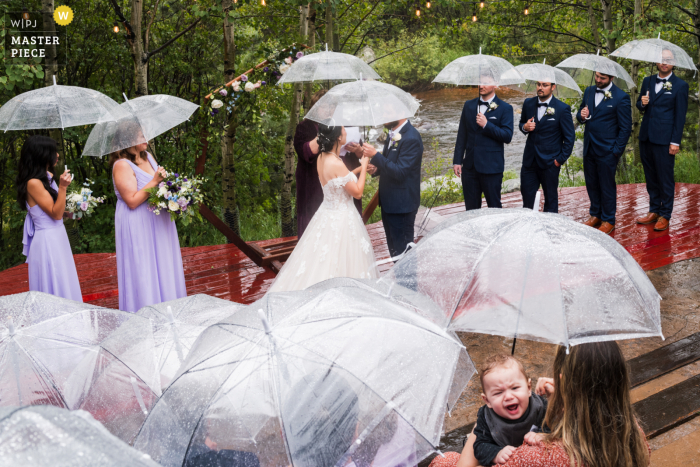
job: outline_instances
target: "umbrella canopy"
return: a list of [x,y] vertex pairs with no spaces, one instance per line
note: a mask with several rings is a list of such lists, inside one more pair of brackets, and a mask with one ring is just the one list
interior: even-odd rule
[[106,122],[115,121],[128,115],[114,100],[95,90],[80,87],[57,85],[54,76],[54,85],[26,92],[12,98],[0,108],[0,128],[5,132],[9,130],[18,130],[62,128]]
[[329,81],[356,80],[363,78],[368,79],[381,79],[374,69],[362,60],[353,55],[325,50],[304,56],[295,61],[277,82],[278,85],[297,82]]
[[484,209],[456,215],[439,225],[427,235],[378,281],[387,289],[392,286],[392,298],[408,301],[439,325],[458,331],[476,332],[548,342],[567,346],[590,342],[656,336],[662,336],[660,317],[660,297],[645,273],[624,248],[607,235],[557,214],[542,213],[527,209]]
[[521,75],[515,67],[503,58],[487,55],[482,55],[480,47],[479,54],[466,56],[456,59],[443,68],[433,81],[441,83],[460,85],[494,85],[498,86],[525,83],[525,79]]
[[536,92],[536,82],[546,82],[556,84],[554,93],[557,97],[566,98],[573,98],[581,96],[580,88],[572,76],[560,69],[544,64],[534,63],[536,64],[527,64],[519,65],[515,67],[526,80],[525,84],[521,84],[516,88],[527,93],[531,93]]
[[[0,297],[0,406],[53,405],[70,409],[82,409],[89,412],[112,432],[123,440],[130,441],[161,392],[154,357],[154,343],[150,320],[130,313],[87,305],[36,292]],[[66,305],[66,313],[61,313],[61,305]]]
[[70,411],[50,406],[36,406],[20,408],[0,408],[0,458],[4,467],[22,467],[26,466],[41,467],[117,467],[126,465],[136,467],[155,467],[159,465],[151,460],[148,455],[138,452],[111,434],[86,411]]
[[[285,465],[317,467],[344,465],[350,456],[377,465],[414,465],[434,449],[440,438],[445,409],[454,384],[464,387],[474,371],[464,347],[447,332],[360,283],[357,287],[316,287],[311,290],[270,294],[206,330],[198,339],[184,367],[151,412],[133,445],[164,466],[201,465],[206,460],[236,458],[239,465]],[[465,366],[468,361],[470,372],[455,374],[456,368]]]
[[599,53],[595,55],[591,54],[577,54],[570,57],[559,63],[556,67],[564,70],[571,75],[578,84],[588,86],[593,83],[593,76],[595,72],[601,73],[615,77],[614,83],[626,91],[637,86],[625,69],[618,63],[605,57],[600,56]]
[[188,120],[199,106],[193,103],[177,97],[162,94],[144,96],[124,102],[120,105],[126,116],[116,121],[111,121],[97,124],[92,130],[84,147],[83,156],[100,156],[145,143]]
[[395,86],[377,81],[368,81],[358,80],[352,82],[340,84],[332,88],[310,109],[304,118],[330,126],[340,125],[345,126],[376,126],[414,116],[420,105],[418,101],[410,94]]
[[627,59],[655,63],[663,63],[672,65],[676,67],[693,70],[697,70],[693,60],[682,48],[670,42],[660,39],[660,33],[658,39],[651,39],[635,40],[627,43],[614,51],[610,55]]
[[155,343],[155,351],[162,390],[167,387],[187,356],[192,346],[201,333],[208,327],[231,315],[236,309],[243,306],[230,301],[203,294],[198,294],[145,307],[137,311],[138,315],[152,320]]

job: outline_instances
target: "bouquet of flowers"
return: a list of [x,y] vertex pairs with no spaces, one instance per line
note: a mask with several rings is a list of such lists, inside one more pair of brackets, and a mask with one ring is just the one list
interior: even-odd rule
[[205,180],[200,177],[182,177],[177,173],[169,173],[165,179],[158,186],[146,190],[149,194],[148,202],[149,204],[149,209],[157,215],[161,215],[161,211],[165,211],[169,213],[171,220],[181,219],[184,225],[189,224],[193,216],[201,220],[197,205],[203,201],[203,195],[200,190],[200,187]]
[[81,219],[82,217],[91,215],[96,206],[104,202],[104,197],[93,197],[90,187],[93,183],[90,179],[86,179],[86,181],[80,189],[80,191],[72,191],[67,194],[65,211],[71,214],[72,219]]

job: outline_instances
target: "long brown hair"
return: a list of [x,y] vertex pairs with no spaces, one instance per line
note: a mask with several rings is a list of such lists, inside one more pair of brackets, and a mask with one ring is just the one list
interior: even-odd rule
[[148,159],[146,151],[141,151],[136,154],[129,151],[140,142],[144,142],[145,138],[142,131],[141,125],[134,119],[123,119],[118,122],[116,130],[111,140],[108,144],[112,144],[112,148],[124,148],[122,149],[114,150],[110,154],[109,168],[112,169],[115,163],[120,159],[125,158],[136,164],[136,158],[139,157],[145,161],[149,160]]
[[[137,155],[129,151],[132,148],[125,148],[110,154],[109,168],[112,169],[115,163],[119,160],[124,158],[129,160],[135,164]],[[138,153],[138,157],[146,161],[148,160],[147,151],[141,151]]]
[[559,348],[554,364],[555,390],[547,409],[545,424],[552,429],[547,441],[560,443],[568,454],[572,466],[599,467],[647,467],[650,462],[648,449],[633,412],[630,400],[630,384],[628,372],[623,355],[617,343],[611,341],[583,344],[572,347],[568,356],[563,347]]

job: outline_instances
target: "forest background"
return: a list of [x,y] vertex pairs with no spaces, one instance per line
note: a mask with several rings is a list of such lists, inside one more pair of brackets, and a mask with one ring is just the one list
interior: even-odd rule
[[[247,241],[294,235],[294,153],[290,143],[296,121],[303,117],[310,94],[322,86],[275,86],[282,59],[327,48],[359,56],[372,65],[385,81],[409,91],[432,89],[431,79],[451,60],[480,51],[505,58],[515,65],[536,62],[555,64],[574,53],[608,53],[635,38],[661,37],[682,46],[695,60],[700,61],[700,0],[509,0],[474,2],[443,0],[400,1],[326,0],[310,3],[288,0],[65,0],[75,15],[69,26],[57,26],[52,19],[54,0],[0,0],[3,41],[10,32],[9,12],[43,12],[45,30],[55,29],[67,36],[66,60],[60,66],[50,59],[3,60],[0,70],[0,104],[18,94],[50,84],[55,76],[59,84],[87,87],[107,94],[118,102],[147,94],[170,94],[204,106],[187,122],[155,139],[153,146],[159,163],[168,170],[191,175],[206,142],[206,204]],[[107,158],[80,157],[91,126],[49,131],[0,133],[0,270],[22,263],[22,229],[25,213],[17,205],[15,187],[16,167],[23,141],[32,133],[44,133],[61,141],[62,164],[70,166],[79,185],[91,179],[94,196],[106,196],[106,202],[90,217],[68,226],[74,253],[114,251],[113,221],[116,202]],[[700,183],[699,111],[697,95],[700,76],[679,70],[679,75],[690,83],[691,95],[682,153],[678,156],[677,181]],[[226,243],[226,238],[206,221],[177,226],[182,247]],[[255,91],[212,95],[225,103],[215,115],[206,96],[267,58],[269,65],[250,74],[250,81],[262,83]],[[623,182],[644,182],[634,135],[622,165]],[[638,83],[654,71],[650,65],[621,61]],[[377,186],[369,183],[364,197],[368,200]],[[633,108],[636,133],[640,116]]]

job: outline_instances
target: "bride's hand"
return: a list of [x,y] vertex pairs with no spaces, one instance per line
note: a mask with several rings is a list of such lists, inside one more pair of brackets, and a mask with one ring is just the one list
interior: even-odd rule
[[370,159],[369,157],[365,156],[363,156],[360,160],[361,166],[364,168],[362,169],[366,169],[369,163]]

